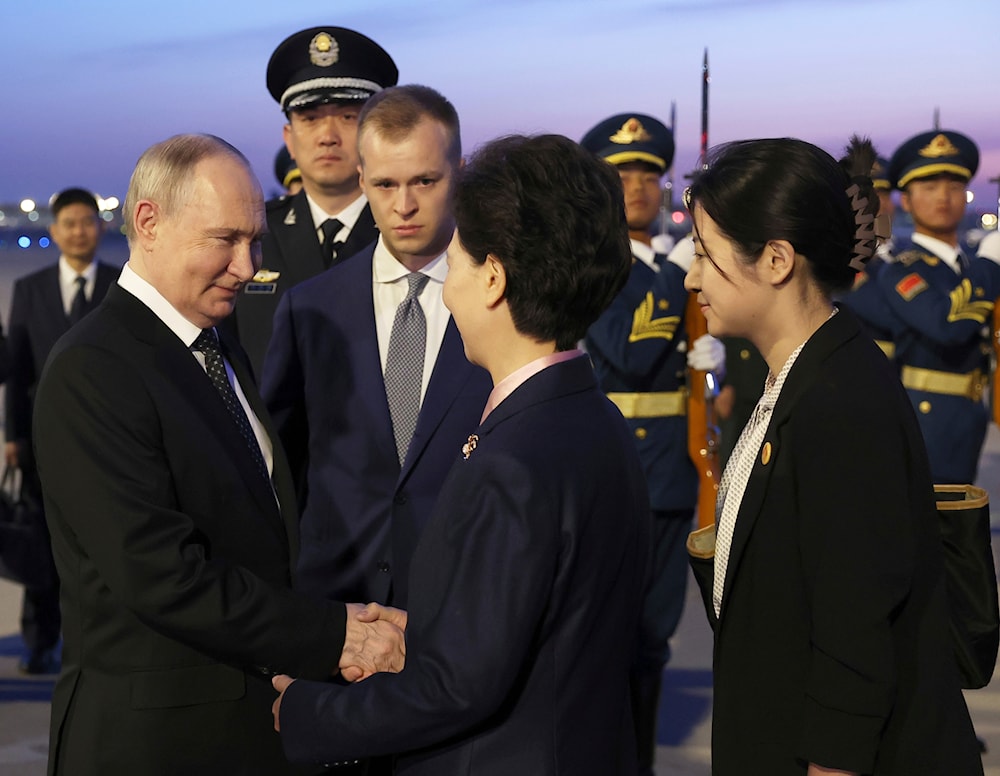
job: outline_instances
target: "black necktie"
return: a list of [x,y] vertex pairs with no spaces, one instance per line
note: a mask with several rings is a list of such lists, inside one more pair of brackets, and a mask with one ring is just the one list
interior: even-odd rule
[[270,477],[257,440],[244,410],[229,380],[214,329],[204,329],[191,346],[192,350],[200,351],[205,359],[206,372],[222,398],[230,415],[237,425],[258,470],[265,480],[270,482]]
[[335,237],[343,227],[343,224],[337,219],[330,218],[323,222],[321,226],[324,236],[324,240],[322,245],[324,265],[327,269],[337,261],[337,247],[339,244],[334,242]]
[[85,292],[86,279],[83,275],[78,275],[74,282],[77,284],[77,291],[72,301],[69,316],[69,320],[71,325],[80,321],[86,312],[87,304],[87,300]]

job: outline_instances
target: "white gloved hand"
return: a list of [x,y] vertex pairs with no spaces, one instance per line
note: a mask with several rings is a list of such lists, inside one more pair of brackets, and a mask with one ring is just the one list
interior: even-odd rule
[[709,334],[705,334],[694,341],[687,354],[687,367],[700,371],[710,371],[721,377],[725,370],[725,347],[721,341]]
[[667,257],[667,261],[674,263],[683,269],[685,273],[689,272],[693,263],[695,256],[695,252],[693,238],[689,235],[678,242],[670,252]]
[[992,231],[985,235],[979,243],[977,251],[977,256],[991,260],[1000,264],[1000,232],[996,231]]

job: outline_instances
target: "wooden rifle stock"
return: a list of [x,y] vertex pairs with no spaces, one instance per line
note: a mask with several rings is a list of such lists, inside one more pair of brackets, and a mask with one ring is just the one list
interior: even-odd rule
[[[714,396],[717,391],[714,375],[707,372],[688,368],[687,372],[688,382],[688,453],[698,473],[699,488],[696,511],[698,528],[702,528],[715,523],[716,499],[720,480],[719,459],[719,433],[714,410]],[[701,336],[707,333],[707,322],[697,303],[695,294],[689,294],[685,310],[685,324],[689,347]]]
[[991,414],[993,422],[1000,425],[1000,379],[998,379],[998,373],[1000,373],[1000,298],[995,301],[992,319],[992,342],[994,354],[994,369],[992,377],[992,398]]

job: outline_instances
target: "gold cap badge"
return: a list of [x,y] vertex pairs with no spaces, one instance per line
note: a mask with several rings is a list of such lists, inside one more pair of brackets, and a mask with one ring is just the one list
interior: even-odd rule
[[322,67],[326,67],[335,64],[339,59],[339,45],[335,39],[326,32],[320,32],[312,38],[309,47],[309,57],[312,64]]
[[936,158],[959,155],[959,150],[943,133],[935,136],[930,143],[918,152],[920,156],[927,158]]
[[609,138],[613,143],[620,144],[630,144],[636,142],[647,142],[652,140],[653,138],[643,126],[639,120],[633,117],[627,120],[618,131]]

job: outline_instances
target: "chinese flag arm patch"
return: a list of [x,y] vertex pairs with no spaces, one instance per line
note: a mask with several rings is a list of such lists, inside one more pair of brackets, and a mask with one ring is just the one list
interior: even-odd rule
[[897,292],[905,301],[910,301],[920,293],[928,288],[928,284],[919,274],[914,272],[901,279],[895,286]]

